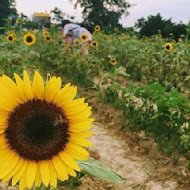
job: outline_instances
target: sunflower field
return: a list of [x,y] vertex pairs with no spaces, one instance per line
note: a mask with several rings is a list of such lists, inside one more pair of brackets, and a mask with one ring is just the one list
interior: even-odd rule
[[[105,104],[117,109],[121,116],[119,122],[122,130],[127,128],[133,131],[140,130],[153,137],[163,151],[169,155],[177,151],[189,158],[190,146],[190,42],[184,38],[177,41],[170,39],[164,39],[161,34],[148,38],[138,39],[136,36],[120,32],[119,28],[114,28],[110,35],[101,31],[101,27],[97,25],[94,29],[92,42],[89,46],[89,54],[83,56],[79,41],[87,37],[81,35],[81,39],[74,41],[72,50],[60,37],[60,29],[55,26],[51,27],[50,31],[7,31],[5,35],[0,35],[0,72],[1,76],[0,115],[1,126],[0,131],[0,160],[6,164],[0,170],[0,179],[7,183],[11,178],[13,186],[19,182],[20,189],[31,188],[34,184],[39,190],[43,182],[43,188],[48,189],[49,185],[56,189],[58,180],[58,187],[67,186],[71,189],[80,185],[79,179],[88,174],[108,181],[121,183],[124,179],[105,167],[105,173],[101,174],[101,170],[104,166],[92,159],[85,163],[89,154],[86,149],[93,144],[85,138],[92,136],[90,129],[93,120],[91,108],[77,92],[76,87],[71,85],[70,82],[84,89],[97,92],[100,100]],[[37,134],[35,126],[39,127],[42,121],[45,131],[45,137],[41,133]],[[48,115],[49,121],[56,130],[51,128],[46,120]],[[48,138],[52,138],[51,144],[47,144]],[[66,140],[62,142],[58,142],[61,137]],[[62,80],[66,85],[62,88]],[[45,113],[40,116],[35,113]],[[26,130],[25,125],[31,126]],[[9,170],[4,168],[10,165]],[[45,148],[41,146],[46,143]],[[93,170],[93,163],[96,168]],[[54,122],[52,118],[57,118]]]

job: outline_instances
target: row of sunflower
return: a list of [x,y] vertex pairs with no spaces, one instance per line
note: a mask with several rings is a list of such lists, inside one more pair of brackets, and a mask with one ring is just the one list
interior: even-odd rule
[[[30,46],[34,45],[35,44],[37,39],[36,40],[36,35],[32,32],[26,32],[23,36],[23,41],[25,45]],[[6,37],[6,40],[11,43],[15,42],[16,38],[17,40],[17,36],[14,32],[10,32]],[[49,42],[51,41],[51,38],[49,33],[47,32],[43,32],[43,37],[44,41]]]

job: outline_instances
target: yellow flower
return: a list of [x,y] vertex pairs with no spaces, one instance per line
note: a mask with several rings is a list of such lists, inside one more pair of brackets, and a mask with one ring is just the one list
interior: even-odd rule
[[127,35],[124,33],[122,33],[121,36],[123,39],[127,38]]
[[118,26],[117,28],[116,26],[114,29],[115,32],[118,32],[119,30]]
[[20,22],[20,20],[18,19],[16,19],[16,24],[19,24]]
[[43,34],[44,39],[45,37],[50,35],[48,31],[44,31]]
[[177,51],[176,47],[174,50],[173,48],[173,53],[176,53]]
[[47,35],[48,36],[44,37],[44,40],[47,42],[51,42],[51,37]]
[[88,40],[88,35],[86,34],[81,34],[80,36],[80,40],[83,42],[87,42]]
[[25,45],[30,46],[34,45],[36,42],[36,36],[31,32],[27,32],[23,37],[23,43],[24,41]]
[[174,38],[172,41],[172,45],[175,45],[176,44],[176,40]]
[[6,37],[6,40],[11,43],[13,43],[16,39],[16,34],[13,32],[9,33]]
[[146,36],[144,39],[145,42],[148,42],[149,40],[148,36],[147,38]]
[[117,63],[116,59],[115,58],[111,58],[110,61],[111,66],[112,65],[116,65]]
[[158,34],[158,37],[162,38],[162,34]]
[[20,190],[26,188],[30,189],[34,186],[38,187],[43,183],[46,187],[51,186],[56,188],[58,179],[62,181],[68,180],[69,176],[76,176],[76,171],[81,171],[76,160],[86,160],[89,154],[83,147],[90,147],[92,144],[86,138],[93,134],[89,130],[94,119],[88,117],[91,115],[91,108],[84,102],[84,98],[74,99],[77,92],[77,87],[67,84],[62,88],[62,82],[60,77],[52,77],[44,83],[43,79],[39,73],[35,72],[32,83],[26,71],[24,71],[21,79],[17,74],[13,74],[16,82],[4,74],[0,79],[0,138],[0,178],[4,182],[11,180],[14,187],[19,181],[19,186]]
[[178,42],[183,43],[183,39],[182,38],[178,38]]
[[99,43],[95,41],[92,41],[91,44],[92,48],[93,46],[94,48],[99,46]]
[[101,28],[99,25],[96,25],[94,28],[95,31],[98,32],[102,29]]
[[73,41],[73,44],[77,45],[78,43],[79,45],[79,41],[76,37]]
[[172,43],[166,43],[165,46],[164,46],[166,51],[170,51],[174,48],[173,47]]
[[146,47],[145,47],[141,50],[143,50],[143,53],[147,53],[147,51],[148,51]]

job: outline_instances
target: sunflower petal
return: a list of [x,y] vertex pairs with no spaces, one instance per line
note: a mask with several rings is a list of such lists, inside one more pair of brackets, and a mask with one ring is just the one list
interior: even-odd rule
[[42,161],[40,164],[40,169],[41,177],[43,184],[47,187],[50,181],[50,173],[49,166],[47,161]]
[[30,162],[27,164],[26,173],[26,184],[28,188],[31,188],[34,182],[36,174],[36,163],[34,162]]
[[65,152],[61,152],[59,155],[63,162],[70,167],[78,171],[80,171],[80,169],[78,165],[75,160],[74,160],[72,156],[70,156],[67,152],[63,151]]
[[55,189],[57,185],[57,177],[55,169],[53,164],[50,160],[49,164],[50,172],[50,181],[51,187],[52,185]]
[[45,92],[44,84],[43,80],[41,76],[38,72],[35,72],[32,85],[32,89],[33,91],[34,97],[38,98],[42,100],[44,97],[44,90]]
[[57,157],[54,157],[52,161],[53,161],[53,164],[57,173],[58,176],[59,174],[60,179],[63,181],[68,179],[68,174],[65,167],[65,164],[64,164],[59,156],[55,156]]

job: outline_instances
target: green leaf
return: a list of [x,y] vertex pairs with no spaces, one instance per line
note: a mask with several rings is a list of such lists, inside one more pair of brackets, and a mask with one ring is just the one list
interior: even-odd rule
[[108,168],[100,162],[92,158],[89,158],[88,161],[78,161],[78,163],[81,169],[81,173],[90,175],[109,182],[117,183],[121,183],[125,181],[126,180],[114,172],[110,169]]

